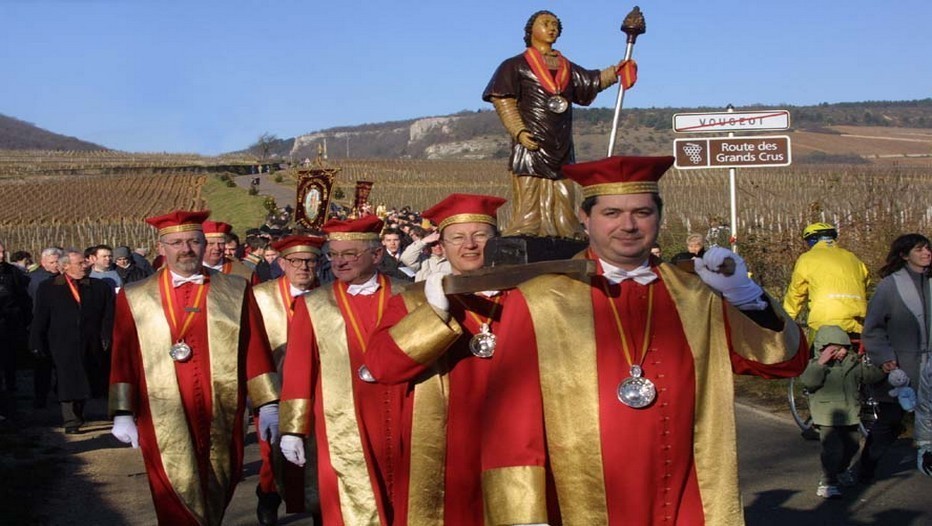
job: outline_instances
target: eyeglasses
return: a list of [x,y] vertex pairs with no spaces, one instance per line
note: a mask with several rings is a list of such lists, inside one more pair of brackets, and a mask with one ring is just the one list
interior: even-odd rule
[[453,246],[459,246],[464,244],[469,240],[479,245],[483,245],[488,242],[489,239],[493,237],[491,234],[483,232],[478,232],[469,236],[462,234],[457,234],[443,239],[443,242]]
[[371,251],[371,247],[360,251],[354,250],[339,252],[326,251],[325,255],[329,261],[338,260],[353,262],[357,261],[365,252]]
[[302,268],[306,266],[308,269],[312,269],[316,266],[317,258],[282,258],[290,264],[293,268],[298,269]]
[[180,239],[167,242],[163,241],[159,241],[162,245],[167,246],[173,249],[180,249],[186,246],[194,248],[202,246],[205,243],[199,239],[190,239],[186,240]]

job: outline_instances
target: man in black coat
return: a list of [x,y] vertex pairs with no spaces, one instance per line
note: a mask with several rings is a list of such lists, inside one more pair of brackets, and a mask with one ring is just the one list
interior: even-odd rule
[[109,350],[113,326],[114,298],[111,286],[102,281],[88,278],[82,252],[68,248],[60,261],[61,275],[43,282],[38,288],[30,344],[39,355],[50,355],[55,365],[58,381],[58,394],[66,433],[75,434],[83,423],[84,402],[92,396],[103,396],[107,391],[109,367]]
[[[59,260],[63,258],[64,250],[55,246],[43,249],[40,256],[40,266],[29,274],[28,294],[34,306],[39,285],[43,282],[60,275]],[[51,390],[53,365],[49,356],[33,355],[33,386],[34,396],[33,407],[37,409],[45,408],[47,404],[48,394]]]
[[0,415],[7,412],[6,394],[16,391],[16,359],[18,350],[25,350],[26,336],[26,330],[31,318],[32,304],[27,292],[28,277],[17,267],[5,261],[6,254],[4,245],[0,242],[0,368],[4,374],[0,378],[4,388],[0,394]]

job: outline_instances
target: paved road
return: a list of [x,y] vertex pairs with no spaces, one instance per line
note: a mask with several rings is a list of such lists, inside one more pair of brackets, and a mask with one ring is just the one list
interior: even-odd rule
[[[802,440],[788,417],[779,417],[740,404],[737,408],[742,490],[748,525],[790,525],[916,526],[932,524],[932,479],[920,475],[914,468],[914,454],[907,440],[900,440],[885,458],[880,470],[880,480],[871,486],[854,487],[840,500],[826,501],[815,496],[818,473],[818,442]],[[41,524],[56,525],[155,525],[155,518],[141,458],[138,452],[117,443],[108,433],[110,423],[103,421],[104,401],[93,401],[88,416],[97,417],[81,435],[63,435],[55,425],[58,420],[57,409],[48,409],[31,418],[23,440],[37,440],[43,442],[42,454],[57,462],[65,474],[45,486],[31,490],[42,494],[44,502],[39,514],[48,519]],[[238,487],[224,525],[255,525],[254,510],[258,463],[258,449],[251,434],[246,453],[245,479]],[[283,517],[282,524],[311,524],[306,516]]]

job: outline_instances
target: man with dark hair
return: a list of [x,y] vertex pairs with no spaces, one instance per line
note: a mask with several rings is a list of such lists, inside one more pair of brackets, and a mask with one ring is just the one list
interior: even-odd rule
[[384,255],[379,266],[379,272],[393,278],[405,281],[413,281],[415,272],[407,267],[401,262],[400,258],[402,251],[401,231],[394,229],[385,229],[381,235],[381,241],[384,251]]
[[[17,351],[25,347],[26,339],[26,329],[32,318],[32,304],[27,291],[27,285],[28,279],[19,268],[5,261],[5,246],[0,241],[0,364],[3,370],[4,389],[1,393],[4,397],[16,390],[16,365]],[[0,404],[0,414],[6,412],[5,404]]]
[[497,345],[482,413],[482,478],[487,522],[501,525],[548,523],[618,525],[692,524],[743,525],[738,478],[732,381],[734,373],[773,377],[796,377],[805,367],[808,357],[801,331],[749,277],[743,259],[726,249],[717,246],[695,261],[695,274],[658,261],[650,253],[662,223],[658,179],[673,164],[673,157],[613,157],[598,161],[564,166],[563,173],[583,187],[584,205],[579,216],[589,236],[589,248],[576,257],[591,259],[598,274],[586,280],[552,274],[531,279],[510,292],[503,305]]
[[113,249],[108,245],[103,244],[88,248],[85,252],[85,257],[90,267],[89,277],[96,279],[100,279],[108,283],[116,294],[123,285],[123,280],[113,267]]
[[39,355],[51,357],[55,365],[57,381],[57,394],[60,402],[65,433],[76,434],[84,421],[84,405],[87,398],[105,396],[109,361],[108,352],[113,331],[114,297],[110,286],[103,281],[88,278],[82,252],[69,248],[60,261],[61,275],[43,282],[37,292],[35,315],[31,332],[31,346]]
[[[482,95],[482,99],[493,104],[500,119],[512,139],[512,150],[509,164],[512,175],[512,204],[511,223],[503,231],[503,235],[519,235],[573,237],[581,232],[574,213],[575,191],[572,182],[566,181],[561,174],[560,167],[575,160],[572,133],[572,104],[588,105],[593,102],[598,93],[617,82],[619,70],[634,68],[633,62],[599,70],[586,70],[571,62],[552,47],[562,32],[562,24],[554,14],[548,11],[538,11],[529,18],[524,30],[524,41],[527,49],[521,54],[506,60],[499,66]],[[634,82],[633,78],[625,87],[630,88]]]

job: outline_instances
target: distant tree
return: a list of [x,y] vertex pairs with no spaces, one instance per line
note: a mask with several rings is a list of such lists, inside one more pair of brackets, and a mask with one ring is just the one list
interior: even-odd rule
[[261,161],[268,160],[277,143],[282,141],[274,134],[267,132],[260,135],[256,143],[255,143],[249,147],[248,151],[257,157]]

